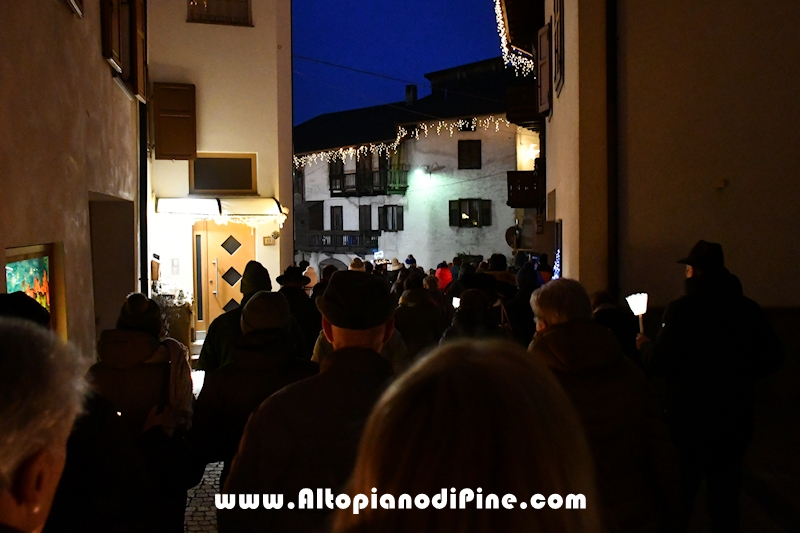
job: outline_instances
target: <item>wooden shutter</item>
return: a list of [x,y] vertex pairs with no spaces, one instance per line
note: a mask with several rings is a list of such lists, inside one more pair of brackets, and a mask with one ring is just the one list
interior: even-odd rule
[[343,231],[343,210],[342,206],[331,206],[330,210],[331,218],[331,231]]
[[121,48],[121,36],[120,25],[121,21],[120,10],[120,0],[101,0],[102,49],[104,57],[117,72],[122,73]]
[[131,26],[132,36],[132,86],[134,94],[142,103],[146,103],[147,72],[146,71],[146,17],[144,0],[133,0],[133,9]]
[[482,164],[481,157],[481,140],[458,140],[458,169],[480,169]]
[[404,221],[403,206],[395,206],[395,213],[396,231],[400,231],[404,230]]
[[323,231],[324,229],[323,202],[317,202],[309,207],[309,230],[314,231]]
[[382,206],[379,206],[378,211],[379,226],[379,230],[386,230],[386,207]]
[[359,207],[359,231],[370,231],[372,227],[371,205],[363,205]]
[[550,55],[551,39],[551,26],[548,24],[539,30],[538,36],[537,57],[537,70],[538,108],[539,114],[548,114],[551,109],[552,87],[552,81]]
[[449,225],[458,227],[460,224],[460,200],[450,200],[449,203]]
[[480,211],[480,221],[479,225],[484,226],[492,226],[492,219],[491,200],[481,200]]
[[194,160],[197,156],[196,129],[195,86],[188,84],[178,84],[156,83],[154,87],[154,99],[155,145],[156,159]]

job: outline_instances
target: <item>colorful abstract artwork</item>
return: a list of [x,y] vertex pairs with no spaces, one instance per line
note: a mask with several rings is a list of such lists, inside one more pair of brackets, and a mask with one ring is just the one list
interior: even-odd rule
[[50,291],[50,264],[49,257],[45,256],[10,262],[6,264],[6,288],[8,293],[20,291],[37,300],[37,302],[50,311],[51,296]]

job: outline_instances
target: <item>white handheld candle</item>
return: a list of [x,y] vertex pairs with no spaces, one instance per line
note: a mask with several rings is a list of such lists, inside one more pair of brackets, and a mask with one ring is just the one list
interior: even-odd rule
[[639,317],[640,328],[640,332],[644,334],[643,320],[643,316],[647,311],[648,297],[648,293],[637,293],[626,297],[626,300],[633,313]]

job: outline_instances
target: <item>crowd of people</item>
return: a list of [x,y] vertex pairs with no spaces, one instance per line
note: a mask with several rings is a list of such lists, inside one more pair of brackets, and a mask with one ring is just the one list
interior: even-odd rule
[[742,462],[753,433],[755,383],[782,365],[783,348],[758,305],[744,296],[739,280],[725,268],[721,246],[701,240],[686,258],[685,294],[667,306],[659,334],[651,340],[638,329],[636,318],[609,293],[589,294],[577,280],[556,278],[546,255],[516,257],[512,267],[501,253],[485,262],[456,257],[426,271],[412,257],[378,265],[356,257],[346,271],[301,264],[288,267],[273,286],[269,272],[258,261],[248,263],[241,281],[242,302],[210,324],[196,367],[207,372],[199,397],[192,395],[191,361],[186,346],[166,336],[158,303],[141,294],[131,294],[122,305],[116,328],[100,334],[95,362],[71,348],[49,331],[48,313],[21,292],[0,297],[0,532],[182,532],[187,490],[200,481],[207,463],[224,462],[219,491],[226,494],[279,495],[293,503],[303,489],[328,489],[335,495],[429,495],[469,489],[482,494],[513,495],[522,503],[539,494],[584,495],[586,509],[488,509],[367,507],[359,513],[318,504],[312,509],[234,507],[217,511],[219,531],[372,533],[564,531],[685,532],[701,482],[707,483],[707,509],[714,532],[737,532]]

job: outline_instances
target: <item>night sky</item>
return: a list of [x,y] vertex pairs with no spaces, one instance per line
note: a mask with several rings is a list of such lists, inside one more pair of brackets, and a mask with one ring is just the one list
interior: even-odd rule
[[299,124],[320,114],[400,101],[405,98],[405,82],[393,81],[306,60],[301,56],[418,83],[420,97],[427,95],[425,73],[499,56],[500,50],[493,0],[293,0],[294,106],[294,123]]

